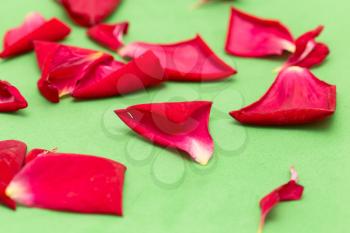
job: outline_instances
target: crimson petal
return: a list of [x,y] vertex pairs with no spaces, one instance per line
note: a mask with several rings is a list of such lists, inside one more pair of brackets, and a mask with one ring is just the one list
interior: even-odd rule
[[20,27],[9,30],[5,35],[4,40],[4,50],[0,54],[0,58],[6,58],[21,54],[32,50],[34,45],[33,44],[34,40],[51,41],[58,41],[64,39],[70,32],[70,28],[58,19],[54,18],[47,21],[38,13],[30,13],[25,19],[24,23]]
[[73,21],[78,24],[82,26],[87,26],[87,27],[95,25],[101,22],[107,18],[117,7],[120,4],[121,0],[102,0],[104,1],[98,0],[59,0],[59,3],[61,3]]
[[295,48],[293,37],[287,28],[277,20],[264,19],[253,16],[233,8],[232,7],[225,49],[228,53],[238,56],[247,57],[261,57],[273,55],[280,55],[285,51],[294,52]]
[[176,81],[211,81],[226,78],[236,73],[236,71],[221,60],[208,46],[199,35],[193,39],[173,44],[162,45],[158,44],[152,44],[140,42],[133,43],[126,46],[119,51],[119,54],[124,57],[131,58],[137,57],[148,50],[152,50],[157,56],[165,69],[165,72],[168,79]]
[[13,112],[27,107],[28,106],[27,102],[23,96],[21,94],[16,87],[13,86],[9,83],[5,81],[0,81],[0,112]]
[[26,152],[27,148],[26,144],[22,142],[14,140],[8,140],[4,141],[0,141],[0,202],[12,209],[16,209],[16,205],[14,201],[8,197],[5,193],[6,188],[14,176],[19,172],[23,165]]
[[94,213],[122,215],[122,195],[124,179],[124,175],[126,167],[120,163],[104,158],[86,155],[58,153],[48,152],[48,153],[38,156],[30,162],[26,164],[22,170],[16,175],[6,189],[6,194],[18,203],[30,207],[36,207],[56,210],[77,212],[84,213]]
[[245,124],[268,125],[289,125],[310,123],[324,118],[333,114],[336,108],[336,87],[318,79],[307,69],[293,66],[282,70],[275,81],[265,95],[258,101],[240,110],[231,112],[230,115],[240,122]]
[[196,101],[192,102],[183,102],[159,103],[135,105],[124,109],[116,110],[115,112],[122,121],[134,131],[140,135],[156,144],[169,148],[174,148],[186,152],[195,161],[203,165],[207,164],[213,153],[213,141],[209,132],[208,127],[209,116],[212,103],[205,101]]
[[111,24],[100,24],[95,26],[88,29],[87,33],[89,37],[104,46],[112,50],[116,50],[120,48],[123,44],[122,40],[123,36],[123,35],[127,34],[129,24],[126,22],[121,22],[123,23]]
[[261,218],[258,233],[262,233],[263,229],[267,215],[270,213],[273,208],[281,202],[300,200],[302,196],[304,189],[304,187],[298,184],[297,185],[298,179],[298,175],[293,167],[292,169],[291,167],[291,178],[289,182],[281,186],[270,193],[263,198],[262,198],[260,202],[261,214]]

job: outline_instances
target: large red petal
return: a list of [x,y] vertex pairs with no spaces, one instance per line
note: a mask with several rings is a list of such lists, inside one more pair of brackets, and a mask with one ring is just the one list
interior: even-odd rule
[[23,96],[21,94],[16,87],[13,86],[9,83],[5,81],[0,81],[0,112],[13,112],[27,107],[28,106],[27,102]]
[[247,57],[261,57],[273,55],[280,55],[285,51],[293,52],[295,49],[294,41],[293,37],[287,28],[277,20],[274,20],[259,18],[240,11],[232,7],[225,49],[228,53],[238,56]]
[[34,45],[33,44],[34,40],[49,41],[58,41],[64,39],[70,32],[70,28],[58,19],[54,18],[50,20],[46,21],[40,14],[36,13],[32,13],[27,16],[23,24],[17,28],[12,29],[7,32],[4,38],[4,50],[1,52],[0,57],[6,58],[24,53],[32,50]]
[[9,198],[5,193],[6,188],[14,176],[19,172],[23,165],[27,147],[23,142],[12,140],[7,140],[5,141],[0,141],[0,202],[6,205],[10,208],[15,209],[16,205],[14,201]]
[[97,67],[94,72],[85,79],[81,80],[72,94],[73,97],[80,99],[101,98],[125,94],[136,91],[145,89],[145,88],[158,85],[165,81],[164,76],[164,71],[157,57],[150,51],[149,51],[125,65],[119,62],[114,61]]
[[336,108],[336,87],[320,80],[315,77],[310,71],[305,68],[292,66],[282,70],[273,84],[264,96],[256,102],[240,110],[230,112],[231,116],[242,123],[248,124],[265,125],[289,125],[310,123],[324,118],[334,113]]
[[82,26],[92,26],[97,24],[101,22],[107,18],[117,7],[120,4],[121,0],[102,0],[104,1],[98,0],[60,0],[59,2],[63,5],[67,12],[74,22]]
[[116,110],[115,112],[123,122],[140,135],[156,144],[169,148],[176,148],[189,154],[192,159],[203,165],[207,164],[211,157],[213,152],[213,141],[208,129],[208,124],[211,106],[211,102],[203,101],[195,101],[193,102],[182,102],[164,103],[144,104],[132,106],[125,109]]
[[129,58],[134,58],[139,56],[148,50],[152,50],[160,60],[161,63],[165,69],[166,75],[168,79],[178,81],[211,81],[226,78],[236,73],[236,71],[225,63],[216,55],[214,53],[202,39],[199,35],[193,39],[173,44],[164,45],[158,44],[153,44],[138,42],[127,45],[119,51],[120,55]]
[[80,212],[81,213],[96,213],[122,215],[122,195],[124,179],[124,175],[126,168],[124,165],[108,159],[92,156],[73,154],[63,154],[48,152],[48,153],[38,156],[26,165],[14,178],[8,186],[5,193],[14,200],[19,203],[26,206],[44,208],[56,210]]
[[112,50],[116,50],[120,48],[123,44],[123,37],[126,33],[127,35],[128,27],[128,22],[121,22],[123,23],[111,24],[100,24],[95,26],[88,29],[87,33],[89,37],[104,46]]

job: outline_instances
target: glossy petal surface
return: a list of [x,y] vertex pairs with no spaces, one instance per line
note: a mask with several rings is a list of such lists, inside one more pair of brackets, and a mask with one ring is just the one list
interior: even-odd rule
[[9,83],[5,81],[0,81],[0,112],[13,112],[27,107],[28,106],[27,102],[23,96],[21,94],[16,87],[13,86]]
[[246,124],[267,125],[288,125],[309,123],[323,119],[328,116],[332,115],[335,111],[336,107],[336,87],[326,83],[318,79],[308,70],[304,68],[293,66],[295,67],[289,67],[281,71],[277,78],[265,95],[258,101],[240,110],[230,112],[231,116],[242,123]]
[[77,212],[84,213],[93,213],[122,215],[122,195],[124,179],[124,175],[126,168],[124,165],[108,159],[92,156],[73,154],[54,153],[50,152],[43,155],[38,156],[26,165],[14,178],[6,189],[6,194],[18,203],[30,207],[36,207],[56,210]]
[[148,50],[150,50],[156,54],[165,70],[168,79],[176,81],[212,81],[227,78],[237,72],[225,63],[216,55],[214,53],[202,39],[199,35],[193,39],[173,44],[161,45],[163,44],[154,44],[139,42],[133,43],[126,46],[119,51],[120,55],[127,58],[134,58],[139,56]]
[[232,7],[225,49],[228,53],[238,56],[247,57],[261,57],[275,55],[280,55],[285,51],[293,52],[295,49],[294,41],[293,37],[287,28],[277,20],[263,19],[240,11]]
[[116,110],[115,112],[121,120],[133,130],[140,135],[156,144],[169,148],[174,148],[185,152],[190,155],[191,158],[197,162],[204,165],[208,163],[212,155],[214,145],[208,129],[208,124],[211,106],[211,102],[203,101],[195,101],[193,102],[180,102],[164,103],[144,104],[132,106],[125,109]]

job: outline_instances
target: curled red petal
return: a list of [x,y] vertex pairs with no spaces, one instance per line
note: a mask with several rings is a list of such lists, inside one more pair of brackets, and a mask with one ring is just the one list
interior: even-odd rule
[[149,51],[125,65],[119,62],[113,61],[106,64],[98,66],[93,73],[89,75],[86,79],[80,81],[72,94],[72,96],[78,99],[88,99],[108,97],[113,96],[126,94],[154,86],[158,85],[165,81],[163,68],[160,64],[159,59],[150,51]]
[[124,175],[126,167],[120,163],[107,159],[93,156],[74,154],[68,154],[48,152],[48,153],[38,156],[30,162],[26,164],[22,170],[16,175],[6,189],[6,194],[18,203],[30,207],[36,207],[56,210],[77,212],[84,213],[98,213],[105,214],[122,215],[122,195],[124,179]]
[[42,70],[42,74],[40,79],[38,82],[38,87],[43,96],[50,101],[55,103],[59,102],[61,96],[72,94],[78,82],[85,77],[99,65],[107,61],[113,60],[112,56],[102,52],[86,49],[54,43],[44,42],[35,42],[35,49],[39,66]]
[[203,165],[207,164],[212,155],[214,146],[208,127],[209,116],[212,103],[205,101],[195,101],[193,102],[183,102],[159,103],[135,105],[124,109],[116,110],[115,112],[122,121],[134,131],[140,135],[156,144],[169,148],[174,148],[186,152],[195,161]]
[[14,176],[19,172],[23,165],[26,152],[27,148],[26,144],[20,141],[12,140],[8,140],[4,141],[0,141],[0,202],[12,209],[16,209],[16,205],[14,201],[8,197],[5,193],[6,188]]
[[97,24],[105,20],[109,15],[113,13],[118,6],[122,0],[102,0],[104,1],[98,0],[60,0],[59,3],[62,4],[65,9],[73,21],[79,25],[89,27]]
[[294,168],[291,168],[291,180],[287,183],[279,187],[261,199],[260,203],[261,213],[261,219],[259,228],[258,232],[261,233],[267,216],[273,208],[281,202],[290,201],[300,200],[302,196],[304,189],[304,187],[298,184],[298,176]]
[[[50,151],[42,149],[32,149],[27,155],[25,158],[25,164],[26,164],[30,162],[38,157],[46,154],[49,153]],[[50,152],[55,152],[56,151],[52,151]]]
[[315,29],[304,34],[297,39],[295,43],[296,49],[294,53],[289,57],[287,62],[284,65],[284,67],[291,66],[297,66],[309,68],[322,63],[330,53],[328,46],[326,44],[314,41],[316,37],[318,37],[323,30],[324,26],[320,26]]
[[275,55],[280,55],[285,51],[293,52],[295,49],[294,41],[293,37],[287,28],[280,22],[276,20],[264,19],[245,13],[234,8],[231,8],[231,14],[228,31],[225,49],[229,54],[245,57],[261,57]]
[[27,102],[16,87],[12,86],[11,84],[5,81],[0,81],[0,112],[12,112],[17,111],[20,109],[26,108],[28,106]]
[[221,60],[208,46],[198,34],[195,38],[185,41],[173,44],[162,45],[160,44],[153,44],[138,42],[130,44],[122,48],[119,52],[121,56],[129,58],[134,58],[139,56],[148,50],[154,52],[159,59],[165,70],[166,75],[168,79],[176,81],[212,81],[227,78],[237,72],[235,70]]
[[21,54],[32,50],[34,46],[33,43],[35,40],[48,41],[58,41],[64,39],[70,32],[70,28],[58,19],[54,18],[47,21],[38,13],[30,13],[25,19],[24,23],[20,27],[9,30],[5,35],[4,40],[3,50],[0,54],[0,58],[6,58]]
[[335,111],[336,107],[336,87],[318,79],[307,69],[293,66],[282,70],[275,81],[264,96],[261,99],[254,103],[237,111],[233,111],[229,114],[240,122],[245,124],[268,125],[288,125],[309,123],[323,119],[328,116],[332,115]]
[[123,36],[127,33],[129,24],[127,23],[129,22],[121,22],[123,23],[111,24],[99,24],[88,29],[87,32],[88,36],[92,39],[104,46],[112,50],[116,50],[123,46]]

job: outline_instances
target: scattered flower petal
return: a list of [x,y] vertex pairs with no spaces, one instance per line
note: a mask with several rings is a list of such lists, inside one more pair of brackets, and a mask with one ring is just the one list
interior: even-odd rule
[[116,110],[115,112],[124,123],[137,133],[156,144],[169,148],[173,148],[178,149],[189,154],[191,158],[202,165],[206,165],[212,156],[214,145],[208,127],[209,116],[212,103],[205,101],[196,101],[192,102],[175,102],[134,105],[125,109]]
[[0,81],[0,112],[12,112],[20,110],[18,109],[23,109],[27,107],[28,106],[27,102],[23,96],[21,94],[16,87],[13,86],[9,83],[5,81]]
[[130,44],[122,48],[119,52],[120,55],[127,58],[135,58],[142,54],[148,50],[152,50],[160,60],[161,64],[165,68],[165,72],[168,79],[176,81],[212,81],[227,78],[237,72],[221,60],[208,46],[198,34],[194,39],[189,40],[173,44],[162,45],[158,44],[153,44],[138,42]]
[[266,125],[290,125],[310,123],[324,118],[333,114],[336,108],[336,87],[318,79],[307,69],[293,66],[282,70],[275,81],[265,95],[258,101],[240,110],[231,112],[230,115],[240,122],[245,124]]

